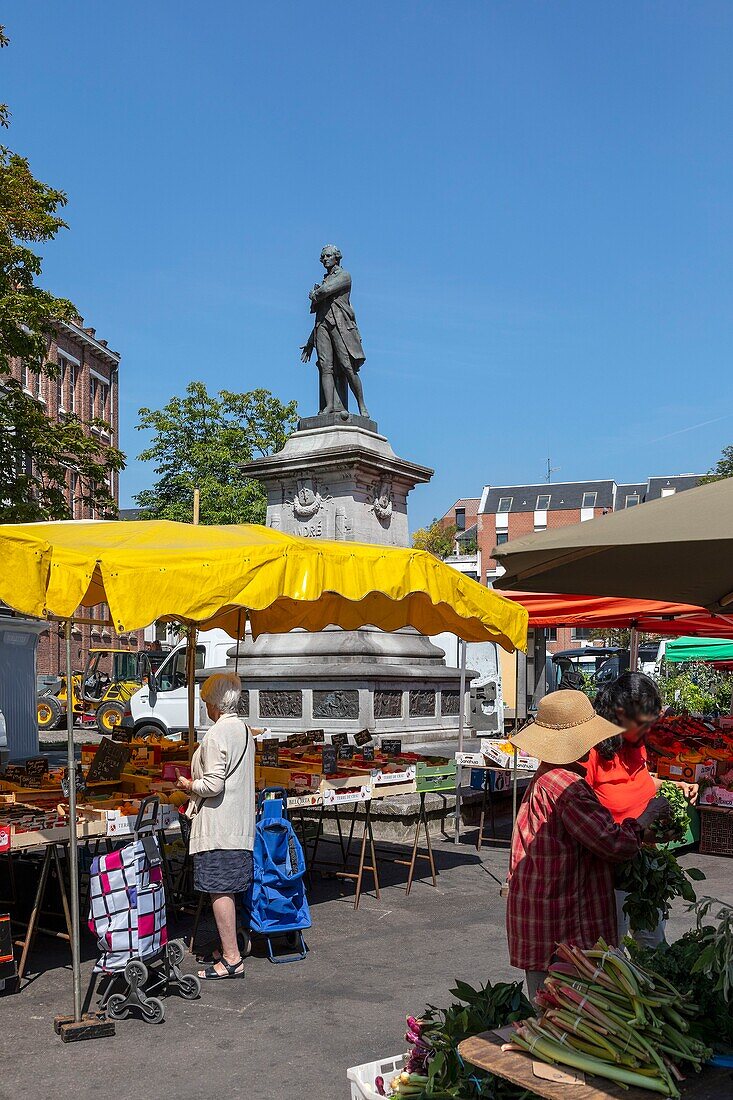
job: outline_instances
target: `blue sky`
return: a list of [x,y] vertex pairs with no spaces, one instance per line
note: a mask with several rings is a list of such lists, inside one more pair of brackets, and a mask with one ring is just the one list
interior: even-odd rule
[[400,456],[435,467],[435,478],[411,498],[411,527],[428,521],[462,495],[478,495],[483,484],[542,480],[549,454],[558,480],[611,477],[631,481],[653,474],[707,470],[733,437],[731,395],[733,183],[733,7],[729,3],[446,0],[370,0],[369,4],[166,0],[111,4],[8,0],[3,14],[12,45],[0,55],[2,96],[13,108],[9,145],[28,156],[37,176],[69,192],[69,230],[44,249],[44,283],[74,301],[87,321],[122,354],[121,443],[130,460],[122,481],[122,504],[153,480],[152,470],[133,460],[145,441],[135,426],[140,405],[159,406],[194,378],[214,389],[268,387],[285,400],[296,397],[304,416],[317,410],[316,367],[300,365],[298,348],[309,331],[307,291],[320,275],[319,248],[332,240],[342,248],[367,356],[362,376],[370,410]]

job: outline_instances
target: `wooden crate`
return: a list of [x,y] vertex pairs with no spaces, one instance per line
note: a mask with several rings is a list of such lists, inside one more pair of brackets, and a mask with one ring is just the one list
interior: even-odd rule
[[699,849],[700,853],[733,856],[733,809],[706,806],[699,809],[700,819],[700,840]]

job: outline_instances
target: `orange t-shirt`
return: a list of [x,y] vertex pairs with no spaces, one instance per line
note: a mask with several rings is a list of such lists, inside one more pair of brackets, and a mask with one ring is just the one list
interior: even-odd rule
[[586,766],[587,780],[601,802],[609,811],[616,822],[620,823],[629,818],[638,818],[656,793],[656,787],[647,765],[647,753],[644,745],[630,745],[625,742],[612,761],[603,759],[595,748],[591,749]]

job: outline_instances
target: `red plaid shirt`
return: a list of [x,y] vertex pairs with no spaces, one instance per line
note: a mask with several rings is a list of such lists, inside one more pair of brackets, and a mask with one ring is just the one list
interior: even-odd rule
[[611,863],[630,860],[640,846],[642,829],[635,820],[616,824],[583,777],[565,767],[550,767],[534,779],[519,810],[512,843],[507,914],[507,928],[511,965],[526,970],[547,970],[559,941],[589,949],[602,937],[611,944],[617,944],[616,914]]

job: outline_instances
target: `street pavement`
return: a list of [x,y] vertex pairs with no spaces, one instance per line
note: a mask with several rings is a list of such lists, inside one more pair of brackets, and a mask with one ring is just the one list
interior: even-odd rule
[[[259,1100],[346,1100],[350,1094],[345,1069],[404,1049],[405,1014],[419,1014],[426,1004],[447,1005],[455,977],[474,984],[522,977],[509,966],[504,928],[505,903],[498,894],[507,866],[507,846],[488,846],[476,854],[475,831],[466,831],[462,845],[437,844],[438,888],[419,881],[405,897],[405,867],[384,863],[381,899],[366,895],[355,912],[351,883],[317,877],[311,895],[313,927],[307,935],[311,950],[306,961],[276,967],[260,956],[248,959],[245,980],[205,983],[200,1001],[187,1002],[172,996],[166,1000],[166,1021],[158,1026],[133,1019],[117,1024],[116,1037],[64,1046],[52,1031],[53,1016],[71,1010],[70,970],[64,949],[40,937],[31,982],[17,995],[0,997],[0,1024],[3,1034],[0,1062],[0,1100],[72,1095],[77,1100],[174,1098],[182,1100],[230,1096]],[[681,857],[685,865],[702,867],[708,878],[697,889],[733,904],[733,878],[729,859],[691,854]],[[684,905],[677,905],[670,921],[670,938],[675,938],[692,925]],[[91,937],[84,935],[84,978],[89,979],[95,953]],[[186,969],[194,969],[195,961],[187,956]]]

